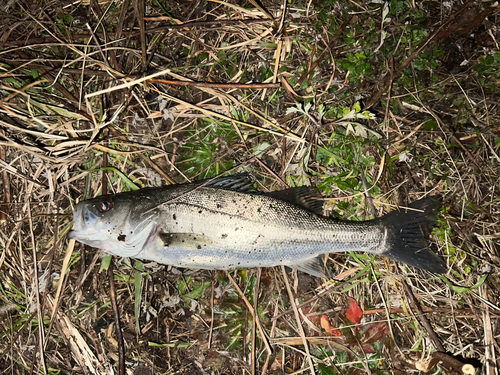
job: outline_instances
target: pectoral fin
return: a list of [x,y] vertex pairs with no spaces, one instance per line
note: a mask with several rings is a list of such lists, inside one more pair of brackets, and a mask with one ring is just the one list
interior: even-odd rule
[[166,248],[171,247],[182,248],[192,250],[196,249],[200,250],[204,247],[213,243],[213,242],[209,237],[202,235],[197,234],[179,233],[160,233],[159,236],[163,243]]

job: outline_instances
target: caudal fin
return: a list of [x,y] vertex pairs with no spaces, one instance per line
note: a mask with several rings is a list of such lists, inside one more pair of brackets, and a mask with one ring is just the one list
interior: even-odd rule
[[429,197],[416,201],[409,205],[409,209],[401,209],[388,214],[378,219],[385,227],[389,229],[387,241],[390,249],[380,255],[382,255],[417,268],[435,273],[444,273],[444,266],[442,260],[434,252],[429,249],[429,236],[435,223],[437,212],[441,205],[440,199],[433,197]]

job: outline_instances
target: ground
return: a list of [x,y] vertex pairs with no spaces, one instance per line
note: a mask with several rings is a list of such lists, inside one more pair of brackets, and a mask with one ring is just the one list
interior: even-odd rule
[[[2,173],[0,211],[0,371],[6,374],[46,373],[59,374],[188,374],[279,373],[356,374],[455,373],[468,365],[478,373],[498,374],[500,298],[498,290],[500,259],[500,102],[499,9],[493,1],[293,1],[289,2],[253,1],[58,1],[9,0],[0,5],[0,164]],[[226,271],[191,270],[113,257],[68,239],[74,205],[83,199],[145,187],[180,183],[238,173],[250,173],[258,190],[271,191],[306,185],[314,186],[324,199],[323,214],[346,220],[369,220],[426,196],[441,196],[442,202],[430,246],[443,260],[446,271],[441,275],[431,274],[385,258],[358,253],[329,255],[325,263],[337,276],[330,281],[288,269],[272,268]]]

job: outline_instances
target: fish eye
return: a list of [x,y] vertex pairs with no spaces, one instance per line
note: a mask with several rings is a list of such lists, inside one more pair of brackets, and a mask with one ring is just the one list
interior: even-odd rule
[[101,201],[98,205],[97,209],[98,208],[100,212],[105,212],[109,210],[112,206],[112,202],[108,201]]

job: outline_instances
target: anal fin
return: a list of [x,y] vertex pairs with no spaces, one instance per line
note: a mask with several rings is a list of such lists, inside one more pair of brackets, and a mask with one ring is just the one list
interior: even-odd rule
[[290,267],[295,268],[301,271],[309,274],[316,277],[322,277],[328,279],[333,278],[333,274],[326,266],[324,260],[324,255],[319,255],[319,256],[305,260],[300,263],[294,264],[289,264]]

